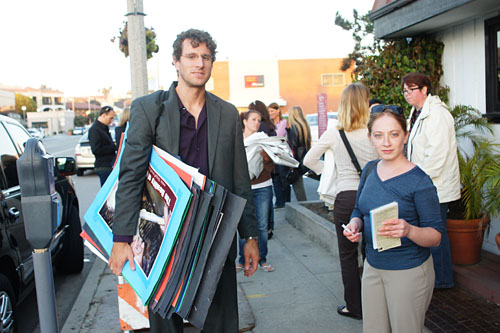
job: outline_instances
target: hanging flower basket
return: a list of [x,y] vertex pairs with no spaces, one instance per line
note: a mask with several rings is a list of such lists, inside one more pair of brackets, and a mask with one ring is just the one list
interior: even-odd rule
[[[146,45],[147,59],[149,60],[153,55],[153,53],[157,53],[159,51],[159,47],[156,43],[156,34],[153,28],[145,28],[146,41]],[[128,42],[128,25],[126,21],[124,27],[119,30],[119,35],[111,39],[112,42],[116,42],[114,41],[118,39],[120,51],[124,53],[125,57],[128,57],[129,53]]]

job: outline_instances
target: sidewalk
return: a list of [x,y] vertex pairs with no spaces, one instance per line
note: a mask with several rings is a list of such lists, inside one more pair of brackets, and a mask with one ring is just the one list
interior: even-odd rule
[[[238,273],[240,320],[240,329],[255,332],[362,332],[362,321],[339,316],[336,312],[336,306],[343,303],[343,291],[338,259],[285,221],[285,209],[275,211],[275,235],[269,242],[269,250],[268,261],[276,267],[276,271],[269,273],[259,270],[250,278],[244,277],[242,273]],[[102,261],[97,259],[61,332],[101,332],[116,333],[121,332],[120,328],[116,287],[117,279]],[[193,328],[188,328],[185,332],[198,332]]]
[[[362,332],[362,321],[340,316],[336,312],[336,307],[343,302],[343,288],[334,229],[332,224],[296,203],[289,203],[286,209],[275,210],[275,226],[274,235],[268,244],[269,250],[268,261],[276,267],[276,271],[269,273],[259,270],[250,278],[243,277],[243,273],[237,273],[240,323],[240,331],[267,332]],[[459,286],[452,289],[435,292],[427,315],[425,332],[436,332],[462,331],[487,332],[500,331],[500,307],[473,293]],[[100,332],[117,333],[121,332],[118,312],[117,279],[102,261],[97,259],[61,332]],[[474,272],[483,272],[484,266],[480,264],[466,268]],[[185,333],[194,333],[200,331],[192,327],[187,327]],[[456,280],[460,280],[457,270],[455,272]]]

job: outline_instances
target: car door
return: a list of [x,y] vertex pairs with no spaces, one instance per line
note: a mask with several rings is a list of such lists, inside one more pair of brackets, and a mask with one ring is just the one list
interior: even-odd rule
[[17,253],[20,264],[18,268],[22,273],[24,283],[32,277],[33,267],[32,255],[32,250],[26,238],[24,223],[21,204],[21,193],[17,173],[16,161],[24,151],[24,144],[30,137],[26,130],[20,125],[8,122],[0,122],[0,150],[2,169],[2,193],[4,197],[5,203],[2,208],[7,218],[5,226],[8,239],[10,245]]

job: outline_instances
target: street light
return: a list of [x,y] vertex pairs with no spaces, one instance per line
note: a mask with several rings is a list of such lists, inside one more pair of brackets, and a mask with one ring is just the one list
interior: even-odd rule
[[26,122],[26,113],[25,115],[27,107],[23,105],[22,107],[21,105],[22,112],[23,110],[23,116],[25,124]]

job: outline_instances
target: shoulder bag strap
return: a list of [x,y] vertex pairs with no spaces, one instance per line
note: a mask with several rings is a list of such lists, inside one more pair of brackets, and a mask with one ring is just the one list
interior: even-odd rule
[[347,138],[345,133],[343,129],[341,130],[339,130],[340,135],[349,154],[351,158],[351,160],[356,169],[358,173],[358,175],[361,175],[362,171],[362,170],[358,161]]

